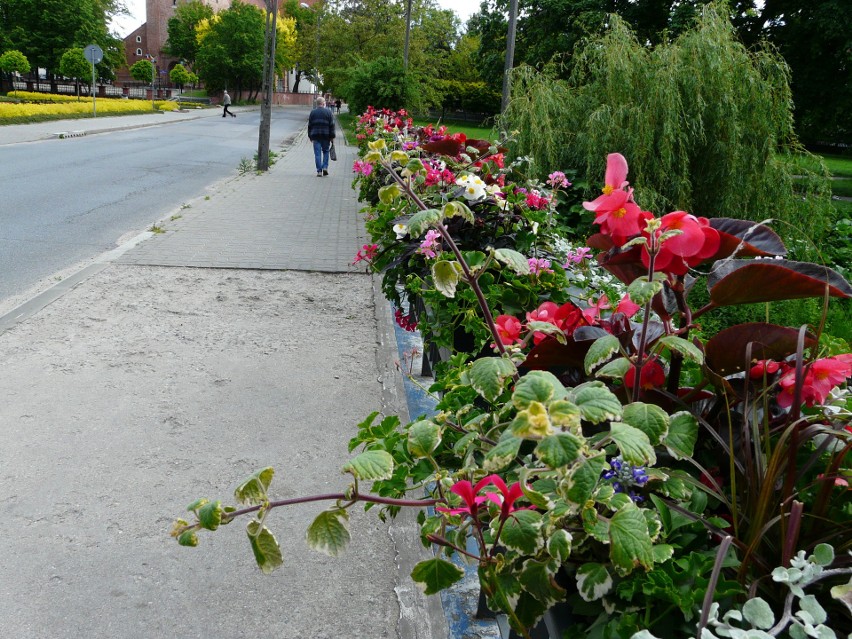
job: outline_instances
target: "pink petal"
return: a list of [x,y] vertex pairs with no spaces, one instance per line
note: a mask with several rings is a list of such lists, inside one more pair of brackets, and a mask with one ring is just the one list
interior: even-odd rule
[[607,166],[605,176],[605,184],[615,189],[619,189],[624,186],[628,172],[628,165],[624,156],[618,153],[612,153],[607,156]]

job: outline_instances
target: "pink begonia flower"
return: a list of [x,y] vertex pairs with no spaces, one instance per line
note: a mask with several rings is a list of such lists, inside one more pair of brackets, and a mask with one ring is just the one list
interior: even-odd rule
[[[808,406],[824,403],[832,388],[843,382],[852,375],[852,354],[844,354],[836,356],[815,360],[806,370],[802,384],[801,399]],[[783,374],[779,382],[781,390],[777,396],[778,405],[784,408],[789,408],[792,404],[795,394],[796,374],[795,369],[791,369]]]
[[529,208],[536,210],[543,210],[548,208],[550,204],[550,199],[541,195],[538,191],[534,190],[526,194],[526,202]]
[[[718,231],[711,227],[707,218],[697,217],[683,211],[676,211],[665,215],[660,219],[661,227],[656,233],[658,237],[664,232],[672,230],[680,230],[681,234],[671,237],[663,242],[655,259],[654,270],[680,275],[686,274],[689,268],[696,266],[716,253],[721,241]],[[642,260],[645,267],[650,264],[647,247],[642,248]]]
[[582,247],[575,250],[569,250],[566,256],[566,261],[562,268],[567,269],[571,267],[571,264],[578,264],[588,257],[591,252],[591,248],[587,247]]
[[550,268],[552,263],[548,260],[543,258],[529,258],[528,261],[530,273],[534,275],[541,273],[551,273],[555,272]]
[[597,302],[593,302],[592,299],[588,299],[589,307],[583,310],[582,313],[585,320],[590,324],[596,324],[600,319],[600,314],[602,310],[609,309],[611,308],[606,293],[599,298]]
[[628,169],[627,160],[620,154],[615,153],[607,155],[607,166],[605,176],[605,185],[602,190],[603,194],[591,202],[583,202],[583,207],[594,212],[604,208],[608,210],[614,210],[609,200],[614,192],[621,191],[625,189],[629,184],[626,180]]
[[495,320],[498,334],[503,344],[508,345],[521,342],[520,334],[522,328],[522,324],[516,317],[508,315],[499,315]]
[[491,476],[481,479],[474,487],[469,480],[461,480],[455,483],[449,490],[461,497],[465,505],[457,508],[452,508],[436,507],[436,511],[454,515],[465,513],[475,517],[480,504],[486,501],[487,497],[476,495],[482,488],[492,482]]
[[639,206],[631,201],[632,193],[622,190],[618,190],[607,196],[607,201],[596,212],[596,216],[592,223],[601,225],[601,232],[608,235],[612,236],[614,242],[619,245],[624,243],[627,238],[639,234],[643,229],[645,221],[651,214],[644,215]]
[[627,294],[625,294],[618,303],[614,312],[623,314],[628,318],[633,317],[642,307],[631,300]]
[[[535,311],[526,313],[526,317],[528,322],[536,321],[549,323],[561,329],[561,322],[557,315],[560,307],[549,301],[545,301]],[[547,335],[540,331],[533,332],[533,340],[536,345],[545,339]]]
[[429,230],[417,251],[419,253],[428,258],[436,258],[436,248],[441,251],[441,233],[436,230]]
[[571,186],[571,182],[568,181],[564,173],[560,171],[557,171],[549,174],[547,183],[556,189],[561,188],[566,188]]
[[367,162],[360,160],[356,160],[353,164],[353,172],[355,172],[365,176],[369,176],[373,171],[373,165]]

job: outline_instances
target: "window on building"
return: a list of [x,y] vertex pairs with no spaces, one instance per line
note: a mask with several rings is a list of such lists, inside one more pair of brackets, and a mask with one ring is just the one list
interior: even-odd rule
[[137,56],[141,56],[142,55],[142,51],[141,48],[137,48],[136,53]]
[[136,37],[136,41],[137,43],[141,43],[142,41],[142,39],[141,35],[137,35]]

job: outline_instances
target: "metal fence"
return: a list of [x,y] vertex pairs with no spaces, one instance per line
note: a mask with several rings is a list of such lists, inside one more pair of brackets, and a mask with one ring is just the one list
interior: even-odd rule
[[[25,80],[15,79],[12,84],[15,90],[29,91],[70,95],[77,95],[77,85],[66,81],[32,80]],[[134,84],[117,85],[109,84],[98,84],[97,97],[151,99],[150,85]],[[161,99],[169,99],[176,91],[171,87],[157,87],[155,91],[155,97]],[[91,94],[91,87],[86,84],[79,84],[81,95]]]

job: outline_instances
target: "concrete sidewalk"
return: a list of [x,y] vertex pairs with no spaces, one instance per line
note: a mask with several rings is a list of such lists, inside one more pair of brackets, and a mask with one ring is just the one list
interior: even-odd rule
[[[0,616],[9,635],[18,638],[191,638],[224,637],[437,639],[448,635],[439,599],[423,597],[409,578],[410,567],[423,556],[413,519],[405,516],[387,525],[360,508],[352,509],[352,546],[342,558],[332,559],[307,551],[304,529],[323,508],[319,503],[273,511],[266,522],[282,544],[285,565],[271,576],[262,576],[254,565],[242,520],[202,537],[199,548],[181,548],[167,535],[171,523],[198,496],[232,503],[232,490],[243,477],[265,466],[274,466],[273,499],[343,490],[348,480],[339,474],[358,423],[374,410],[405,416],[389,312],[371,277],[348,264],[365,240],[349,173],[355,150],[341,144],[329,178],[315,178],[311,149],[303,135],[265,175],[243,175],[159,223],[165,233],[148,234],[103,257],[89,270],[35,301],[0,336],[4,375],[0,379],[0,464],[5,490],[0,499]],[[0,144],[14,136],[9,126],[1,128]]]

